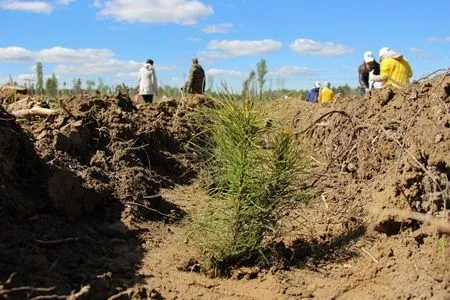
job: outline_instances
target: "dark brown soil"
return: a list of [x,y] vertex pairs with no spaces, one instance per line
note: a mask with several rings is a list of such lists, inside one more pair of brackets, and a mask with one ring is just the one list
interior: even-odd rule
[[[193,131],[188,121],[189,111],[178,106],[174,99],[152,106],[136,107],[128,97],[120,93],[113,97],[96,97],[63,99],[61,114],[56,117],[23,121],[19,125],[12,116],[2,109],[0,119],[0,185],[2,192],[0,196],[1,231],[0,236],[0,281],[5,283],[0,290],[0,298],[6,296],[19,299],[43,295],[68,295],[88,287],[87,299],[104,299],[142,280],[135,273],[143,257],[140,238],[142,231],[132,225],[138,220],[160,220],[171,222],[178,220],[184,213],[160,196],[160,188],[189,182],[195,173],[186,166],[186,152],[184,147]],[[12,288],[18,286],[53,288],[49,291],[30,290],[13,292]]]
[[[196,272],[202,269],[202,254],[190,239],[184,222],[176,222],[186,213],[193,215],[202,211],[207,197],[194,179],[185,146],[195,131],[190,122],[190,109],[178,106],[176,100],[139,108],[125,95],[71,98],[63,101],[61,114],[57,117],[16,122],[4,110],[0,112],[0,256],[0,298],[11,299],[31,298],[41,295],[68,295],[79,292],[77,299],[186,299],[446,299],[450,293],[450,240],[448,231],[450,199],[450,76],[438,76],[403,89],[374,91],[363,97],[345,98],[326,106],[310,104],[298,99],[283,100],[269,105],[274,117],[297,133],[296,143],[308,163],[298,183],[314,195],[312,203],[296,205],[280,214],[281,233],[279,243],[286,263],[268,269],[244,268],[233,270],[231,279],[212,278]],[[31,287],[23,290],[13,291],[18,287]],[[190,105],[205,104],[201,100]]]

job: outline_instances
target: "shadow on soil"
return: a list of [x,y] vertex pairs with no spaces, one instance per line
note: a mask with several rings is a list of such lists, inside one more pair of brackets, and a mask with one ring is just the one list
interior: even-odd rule
[[333,262],[338,263],[345,262],[359,255],[357,252],[351,250],[348,246],[366,233],[366,227],[361,224],[351,230],[343,233],[337,236],[332,237],[328,240],[322,241],[307,241],[300,239],[294,241],[290,247],[286,249],[285,256],[288,266],[295,267],[311,267],[313,268],[325,262]]
[[[113,295],[122,293],[120,299],[145,298],[158,293],[143,289],[127,294],[125,290],[148,279],[137,273],[144,255],[142,235],[144,230],[121,221],[133,218],[130,207],[116,199],[105,191],[105,196],[101,200],[102,205],[97,206],[88,214],[80,209],[81,217],[69,218],[55,207],[49,196],[49,178],[55,176],[60,179],[52,181],[52,185],[59,185],[70,192],[58,194],[59,189],[54,189],[53,196],[60,199],[60,206],[70,212],[71,205],[80,207],[79,201],[97,203],[101,194],[85,187],[71,169],[66,177],[62,176],[64,170],[49,166],[40,160],[28,135],[4,111],[0,113],[0,153],[0,299],[27,299],[37,297],[48,299],[61,299],[88,286],[82,299],[106,299]],[[154,211],[149,212],[144,216],[148,220],[174,222],[184,217],[186,213],[174,205],[161,198],[153,202]]]

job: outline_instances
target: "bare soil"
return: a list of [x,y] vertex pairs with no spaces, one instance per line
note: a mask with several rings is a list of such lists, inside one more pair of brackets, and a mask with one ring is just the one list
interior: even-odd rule
[[[450,299],[450,240],[449,235],[450,179],[450,76],[440,76],[412,85],[406,89],[373,91],[363,97],[341,99],[327,106],[307,103],[298,99],[281,100],[272,104],[274,120],[283,123],[297,134],[296,144],[308,163],[298,183],[315,196],[310,203],[297,205],[279,215],[282,231],[278,240],[284,247],[285,264],[274,263],[272,268],[243,267],[234,269],[229,279],[203,273],[202,254],[190,236],[189,217],[201,213],[207,197],[195,177],[186,145],[195,130],[190,120],[193,108],[170,100],[156,105],[138,107],[125,95],[69,98],[63,101],[60,116],[16,122],[6,111],[0,111],[0,227],[0,298],[19,299],[53,295],[71,295],[75,299],[245,299]],[[202,100],[191,105],[203,105]]]

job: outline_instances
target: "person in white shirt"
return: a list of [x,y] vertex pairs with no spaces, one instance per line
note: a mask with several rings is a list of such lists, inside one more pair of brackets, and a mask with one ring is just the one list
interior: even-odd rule
[[140,69],[138,77],[139,87],[139,94],[142,98],[145,103],[153,103],[153,98],[156,93],[158,88],[157,83],[157,79],[154,67],[153,66],[154,62],[149,58],[141,69]]

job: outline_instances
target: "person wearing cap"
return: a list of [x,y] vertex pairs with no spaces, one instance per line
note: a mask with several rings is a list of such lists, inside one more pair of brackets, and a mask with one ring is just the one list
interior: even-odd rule
[[319,81],[316,81],[314,85],[314,88],[311,89],[308,95],[307,100],[309,102],[313,103],[318,101],[319,93],[321,85]]
[[329,82],[325,81],[323,84],[323,86],[321,89],[319,97],[319,102],[323,104],[326,103],[328,103],[334,100],[334,93],[332,89],[330,88],[331,84]]
[[186,89],[185,89],[187,93],[196,94],[203,94],[205,90],[205,73],[202,67],[199,63],[197,58],[192,59],[192,64],[189,75],[189,78],[186,84]]
[[154,95],[157,91],[157,79],[154,67],[153,66],[154,62],[149,58],[141,69],[140,69],[138,77],[139,87],[139,94],[142,98],[145,103],[152,103]]
[[384,47],[379,50],[380,71],[380,75],[375,75],[371,78],[376,82],[383,82],[385,86],[391,86],[395,88],[404,87],[409,84],[410,80],[413,74],[413,72],[409,63],[402,54],[396,52],[388,47]]
[[373,53],[370,51],[366,51],[363,56],[364,61],[363,62],[358,68],[360,88],[360,94],[361,96],[365,94],[365,92],[369,91],[372,86],[371,86],[370,82],[371,76],[376,75],[380,75],[380,66],[378,62],[376,62]]

